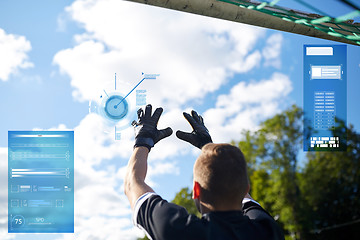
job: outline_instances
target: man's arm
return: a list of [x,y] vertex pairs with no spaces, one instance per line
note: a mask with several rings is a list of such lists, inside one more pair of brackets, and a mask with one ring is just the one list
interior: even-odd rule
[[128,163],[127,170],[124,182],[125,193],[129,200],[132,210],[134,207],[136,200],[146,192],[154,192],[152,188],[145,183],[145,179],[147,171],[147,161],[149,150],[145,147],[136,147],[134,150],[132,155]]
[[147,171],[147,162],[148,154],[153,146],[160,140],[169,136],[172,134],[172,128],[167,128],[162,130],[158,130],[157,127],[158,122],[163,110],[162,108],[157,108],[152,115],[152,107],[150,104],[145,107],[145,113],[142,108],[138,110],[138,121],[133,121],[132,125],[135,127],[135,141],[134,150],[127,167],[127,172],[124,181],[124,191],[129,200],[132,209],[134,209],[137,199],[147,192],[155,192],[145,183],[145,179]]

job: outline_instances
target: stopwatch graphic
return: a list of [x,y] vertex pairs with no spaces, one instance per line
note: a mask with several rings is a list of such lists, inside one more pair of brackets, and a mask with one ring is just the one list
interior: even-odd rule
[[12,218],[11,226],[12,228],[16,228],[23,227],[25,224],[25,218],[21,215],[17,215]]
[[107,116],[108,117],[115,120],[120,120],[126,116],[129,110],[127,101],[121,96],[119,95],[114,95],[106,99],[106,100],[104,109]]
[[131,126],[131,122],[136,118],[136,109],[145,105],[146,105],[146,90],[137,90],[135,95],[131,94],[144,80],[149,79],[155,79],[160,74],[146,74],[142,73],[142,79],[134,86],[130,90],[130,86],[127,90],[128,90],[126,94],[122,91],[126,90],[126,86],[121,86],[121,91],[117,89],[116,82],[116,73],[115,76],[115,88],[111,91],[104,90],[99,94],[100,98],[89,102],[89,112],[98,114],[104,119],[105,123],[105,127],[104,131],[108,133],[115,131],[115,140],[120,140],[121,136],[121,131]]
[[131,121],[136,118],[136,112],[133,104],[131,104],[132,97],[125,98],[123,93],[119,91],[108,92],[105,90],[103,90],[98,99],[90,102],[89,107],[89,113],[95,113],[99,115],[103,118],[105,125],[105,132],[111,132],[114,127],[119,131],[120,131],[130,126]]

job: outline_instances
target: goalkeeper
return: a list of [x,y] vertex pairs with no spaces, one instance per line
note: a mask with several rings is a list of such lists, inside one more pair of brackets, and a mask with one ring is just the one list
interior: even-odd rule
[[184,116],[193,128],[191,133],[177,131],[176,136],[202,150],[194,165],[193,173],[194,177],[193,183],[193,198],[198,209],[202,215],[201,219],[189,214],[183,207],[168,202],[155,193],[145,182],[147,170],[147,160],[150,150],[159,141],[171,135],[173,130],[169,127],[162,130],[157,130],[157,124],[162,113],[163,109],[158,107],[152,115],[152,105],[147,105],[145,109],[138,109],[138,121],[132,122],[135,129],[135,141],[134,150],[128,164],[125,180],[125,191],[133,211],[133,221],[135,225],[146,231],[148,238],[156,240],[209,240],[256,239],[260,240],[273,239],[284,239],[282,232],[274,220],[257,202],[252,199],[248,193],[250,187],[247,174],[245,158],[239,148],[228,144],[214,144],[201,116],[194,111],[189,114],[184,112]]

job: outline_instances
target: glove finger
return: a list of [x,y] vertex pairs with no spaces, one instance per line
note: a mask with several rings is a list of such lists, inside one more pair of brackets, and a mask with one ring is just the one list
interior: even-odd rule
[[199,114],[199,119],[201,124],[204,125],[204,121],[202,116],[200,115]]
[[138,118],[139,120],[144,114],[143,109],[141,108],[139,108],[137,112]]
[[156,126],[158,122],[161,115],[163,111],[163,108],[159,107],[161,108],[158,108],[155,110],[153,115],[152,118],[156,124]]
[[179,130],[176,132],[176,136],[180,139],[190,143],[194,145],[194,138],[193,134],[185,132]]
[[173,132],[173,131],[169,126],[168,128],[160,130],[159,131],[159,140],[163,139],[164,138],[169,137]]
[[191,115],[192,113],[192,116],[196,122],[200,122],[199,116],[196,111],[192,110]]
[[153,105],[149,104],[147,106],[146,104],[145,113],[145,118],[151,118],[152,106]]
[[131,124],[131,125],[135,127],[136,125],[137,127],[137,123],[134,119]]
[[185,118],[187,120],[194,130],[195,130],[195,129],[197,126],[197,124],[193,117],[189,114],[185,112],[183,112],[183,115]]

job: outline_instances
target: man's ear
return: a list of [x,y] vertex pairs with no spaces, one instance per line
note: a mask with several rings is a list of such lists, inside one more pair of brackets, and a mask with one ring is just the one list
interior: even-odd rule
[[195,199],[199,199],[200,195],[200,184],[198,182],[194,181],[193,190],[193,194],[192,198]]

